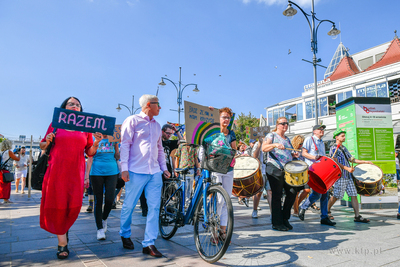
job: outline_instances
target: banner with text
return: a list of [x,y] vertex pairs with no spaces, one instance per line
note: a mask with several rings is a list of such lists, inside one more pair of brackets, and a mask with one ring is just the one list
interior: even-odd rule
[[55,108],[53,114],[52,127],[55,128],[93,133],[98,132],[107,135],[112,135],[114,131],[115,124],[116,118],[104,116],[96,114],[81,112],[65,109],[59,108]]
[[208,107],[199,105],[188,101],[184,101],[185,120],[186,138],[187,143],[192,144],[201,145],[204,139],[213,135],[213,134],[220,133],[219,115],[219,111],[216,109],[212,110]]

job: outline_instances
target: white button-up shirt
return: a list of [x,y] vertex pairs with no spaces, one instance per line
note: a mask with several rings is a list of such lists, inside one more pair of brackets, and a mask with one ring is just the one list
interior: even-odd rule
[[121,171],[129,171],[142,174],[153,174],[158,172],[167,170],[163,146],[162,145],[162,140],[161,127],[158,122],[156,122],[154,118],[150,120],[150,118],[145,113],[141,112],[139,113],[141,114],[129,116],[123,123],[121,129],[121,144],[120,148],[121,162]]

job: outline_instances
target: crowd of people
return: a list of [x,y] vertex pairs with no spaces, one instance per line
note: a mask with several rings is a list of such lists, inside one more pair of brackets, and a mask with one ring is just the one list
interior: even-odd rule
[[[94,213],[98,240],[106,240],[107,219],[112,209],[122,203],[119,232],[124,249],[135,249],[131,237],[132,213],[139,199],[146,226],[141,251],[154,257],[163,257],[154,245],[158,235],[158,229],[161,194],[164,180],[177,175],[176,168],[188,168],[186,194],[189,198],[201,169],[201,157],[197,146],[189,144],[174,125],[166,124],[162,127],[154,118],[159,115],[161,107],[156,95],[143,95],[139,101],[142,111],[137,115],[127,117],[121,126],[121,142],[110,142],[105,134],[55,129],[50,124],[40,146],[43,151],[53,142],[43,183],[40,210],[40,227],[57,236],[58,240],[57,258],[62,259],[68,258],[68,231],[77,219],[82,207],[82,196],[86,187],[89,198],[89,205],[86,211]],[[357,193],[350,175],[354,170],[351,163],[359,163],[372,164],[372,162],[354,159],[343,144],[346,137],[346,131],[338,129],[333,135],[336,141],[329,151],[330,157],[334,158],[343,171],[341,178],[334,185],[333,196],[329,199],[329,193],[321,194],[313,190],[306,184],[299,186],[290,185],[285,180],[284,166],[289,162],[299,160],[304,161],[310,166],[319,160],[320,156],[325,156],[325,146],[323,140],[325,125],[314,125],[312,136],[306,138],[300,135],[294,136],[291,140],[285,135],[289,124],[285,117],[278,118],[274,129],[263,138],[251,139],[248,146],[236,137],[235,133],[229,126],[233,113],[229,107],[218,109],[220,117],[220,130],[230,148],[236,151],[236,157],[253,157],[258,159],[265,187],[253,196],[253,209],[250,217],[257,220],[260,200],[263,196],[268,202],[271,212],[272,229],[279,231],[286,231],[294,229],[289,221],[292,213],[303,221],[307,209],[315,206],[315,201],[320,200],[321,217],[320,224],[330,226],[336,225],[331,210],[332,205],[346,193],[351,197],[356,222],[366,223],[370,221],[359,214]],[[28,161],[24,147],[15,155],[11,150],[11,142],[6,140],[1,143],[1,169],[5,172],[10,172],[14,164],[17,194],[21,183],[21,193],[24,194],[27,172]],[[227,174],[217,173],[212,174],[227,192],[231,195],[234,178],[234,166],[230,166]],[[69,97],[63,101],[60,108],[83,112],[82,104],[77,97]],[[0,178],[0,197],[6,203],[10,202],[11,183],[4,183]],[[227,220],[223,207],[221,213],[221,230],[226,228]],[[248,204],[247,197],[238,197],[239,204]],[[120,200],[122,187],[125,187],[124,202]],[[171,135],[177,135],[176,141],[171,139]]]

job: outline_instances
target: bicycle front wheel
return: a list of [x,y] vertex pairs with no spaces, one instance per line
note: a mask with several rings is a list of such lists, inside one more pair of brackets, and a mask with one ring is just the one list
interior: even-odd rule
[[173,237],[176,232],[178,228],[178,217],[181,209],[181,205],[182,191],[178,190],[177,192],[178,186],[175,182],[171,182],[165,187],[161,200],[160,212],[159,221],[159,228],[162,238],[167,239],[167,240]]
[[[227,192],[220,186],[211,186],[207,192],[206,206],[203,208],[203,197],[202,195],[196,207],[194,217],[194,232],[195,244],[198,252],[202,259],[210,263],[213,263],[219,260],[225,253],[229,246],[231,240],[234,222],[233,209],[231,200]],[[204,219],[206,216],[207,220]]]

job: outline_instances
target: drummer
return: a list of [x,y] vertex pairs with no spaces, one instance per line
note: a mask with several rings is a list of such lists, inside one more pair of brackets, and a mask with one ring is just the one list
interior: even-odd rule
[[[315,125],[313,128],[313,135],[305,139],[302,150],[302,154],[305,158],[305,162],[310,166],[320,158],[320,157],[325,155],[325,146],[322,140],[326,126],[324,125]],[[337,223],[331,221],[328,216],[328,199],[329,193],[321,194],[313,190],[313,191],[302,205],[301,205],[299,213],[299,218],[304,221],[305,212],[313,203],[320,199],[321,211],[321,218],[320,223],[324,225],[333,226]]]
[[[369,223],[369,219],[363,218],[359,213],[359,205],[357,197],[357,191],[353,181],[350,174],[354,172],[354,168],[350,167],[350,162],[359,164],[361,163],[374,164],[369,161],[358,160],[354,158],[343,144],[345,142],[346,136],[345,137],[346,131],[343,129],[338,129],[334,132],[333,136],[336,140],[336,144],[332,145],[330,148],[329,156],[335,155],[334,159],[342,169],[342,176],[338,179],[334,185],[333,196],[329,199],[328,210],[329,215],[331,208],[336,201],[343,198],[345,191],[351,198],[351,202],[355,215],[354,222]],[[339,150],[335,153],[335,152],[339,144]]]
[[[262,145],[262,152],[269,152],[269,154],[266,169],[267,177],[269,181],[272,192],[272,203],[271,207],[272,223],[272,229],[280,231],[286,231],[294,229],[289,223],[289,219],[291,214],[291,208],[295,200],[297,190],[285,182],[284,177],[285,174],[283,166],[287,163],[293,160],[293,156],[298,157],[298,153],[293,153],[285,148],[293,148],[289,138],[284,134],[288,129],[288,122],[285,116],[277,119],[275,129],[266,136]],[[282,198],[283,188],[286,195],[282,210]]]

